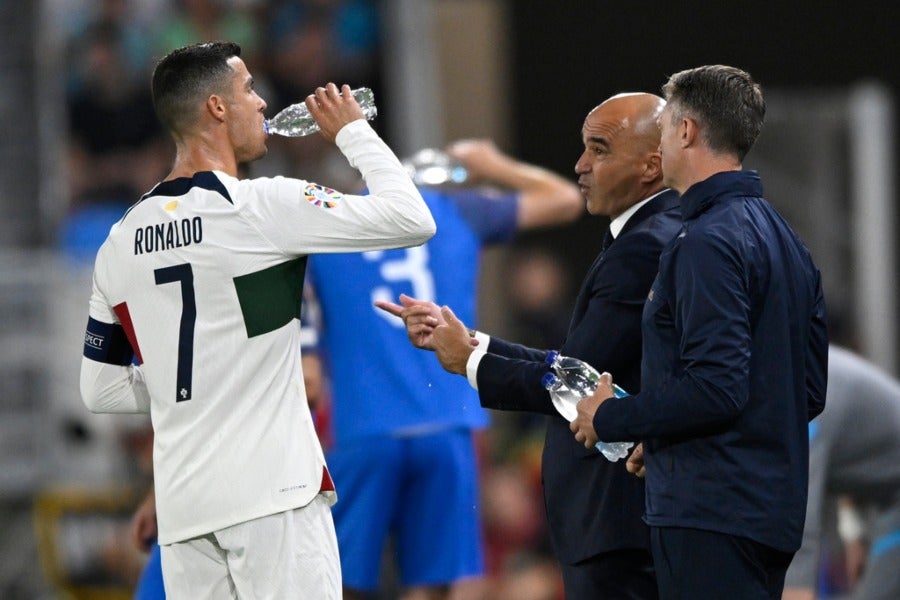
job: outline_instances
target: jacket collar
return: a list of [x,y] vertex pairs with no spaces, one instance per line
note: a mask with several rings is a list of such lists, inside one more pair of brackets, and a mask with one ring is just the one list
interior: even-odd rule
[[673,189],[666,188],[655,195],[645,204],[638,209],[626,222],[617,236],[617,238],[628,231],[647,218],[656,213],[665,211],[679,205],[679,196]]
[[717,173],[704,180],[694,184],[681,196],[682,219],[686,221],[695,218],[715,203],[717,199],[725,195],[762,197],[762,184],[757,171],[747,171],[728,171]]

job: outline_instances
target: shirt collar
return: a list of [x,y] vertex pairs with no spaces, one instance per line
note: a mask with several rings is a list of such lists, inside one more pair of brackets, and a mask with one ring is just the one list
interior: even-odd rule
[[668,191],[668,187],[638,202],[630,207],[625,211],[610,222],[610,231],[614,239],[617,238],[625,226],[628,220],[644,205],[664,192]]
[[748,170],[746,171],[726,171],[715,174],[704,180],[696,183],[689,187],[681,197],[682,218],[686,221],[695,217],[712,205],[716,199],[723,195],[762,197],[762,186],[760,178],[756,171]]

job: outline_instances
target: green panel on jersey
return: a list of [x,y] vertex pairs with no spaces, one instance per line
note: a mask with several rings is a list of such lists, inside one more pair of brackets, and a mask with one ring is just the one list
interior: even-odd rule
[[259,271],[233,278],[248,336],[253,337],[278,329],[294,319],[300,319],[303,286],[307,257],[303,257]]

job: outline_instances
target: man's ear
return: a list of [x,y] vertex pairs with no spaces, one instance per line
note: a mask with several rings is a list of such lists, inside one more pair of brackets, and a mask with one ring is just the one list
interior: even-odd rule
[[661,155],[657,150],[647,155],[644,168],[644,172],[642,174],[643,181],[650,182],[662,177]]
[[682,148],[690,147],[699,141],[700,132],[696,121],[690,117],[684,116],[680,121],[678,125],[678,136]]
[[213,94],[208,97],[205,105],[207,112],[216,120],[221,122],[225,120],[226,106],[224,100],[220,95]]

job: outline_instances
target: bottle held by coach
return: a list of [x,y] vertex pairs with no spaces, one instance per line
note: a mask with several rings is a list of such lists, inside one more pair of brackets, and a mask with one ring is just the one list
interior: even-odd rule
[[[550,351],[545,360],[554,372],[544,376],[542,382],[544,386],[550,393],[556,407],[559,412],[570,421],[574,420],[575,415],[571,411],[581,398],[591,395],[599,384],[600,374],[589,364],[576,358],[562,355],[555,351]],[[613,462],[626,457],[634,443],[630,442],[607,442],[599,441],[596,445],[597,449],[609,460]],[[613,383],[613,391],[616,397],[623,397],[629,394]]]
[[[265,121],[264,125],[267,135],[278,135],[290,137],[296,137],[305,136],[319,131],[319,127],[315,120],[310,114],[305,102],[300,102],[286,107],[272,118]],[[377,115],[377,108],[374,102],[374,94],[371,89],[364,87],[352,90],[351,93],[362,109],[366,119],[371,120]]]

